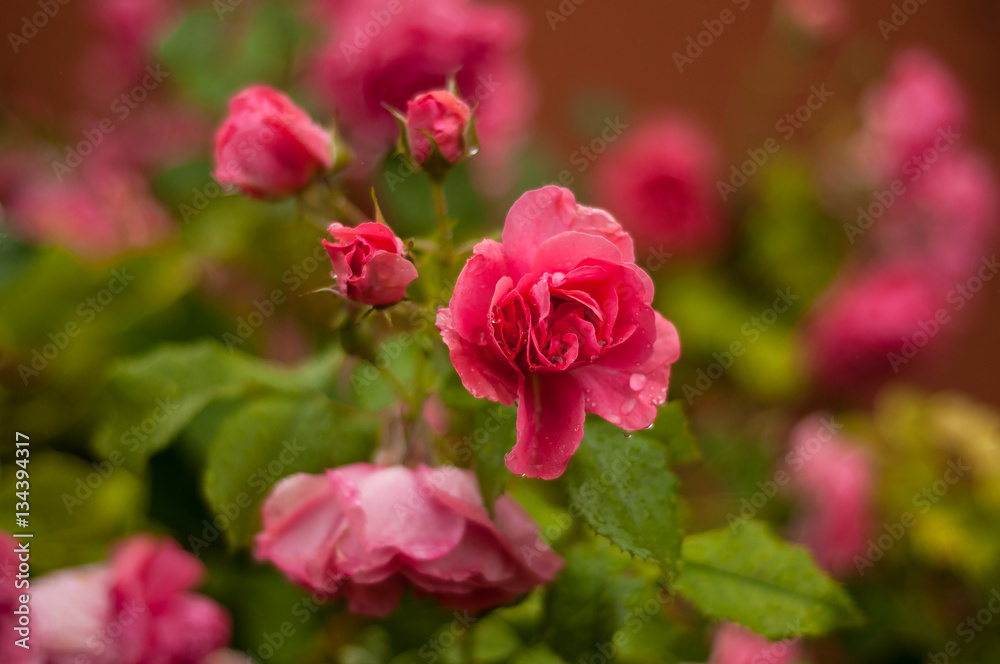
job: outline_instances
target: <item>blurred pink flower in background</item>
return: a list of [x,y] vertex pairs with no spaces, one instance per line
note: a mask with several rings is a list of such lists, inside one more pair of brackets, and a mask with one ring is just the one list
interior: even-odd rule
[[892,179],[902,171],[908,175],[914,167],[921,167],[928,158],[923,155],[925,151],[941,152],[945,139],[951,140],[965,131],[967,111],[964,93],[951,72],[931,53],[922,49],[914,48],[902,52],[894,58],[884,79],[867,88],[861,103],[863,126],[855,141],[861,167],[876,182]]
[[595,164],[594,184],[597,201],[615,215],[640,246],[684,254],[705,252],[717,245],[725,233],[717,204],[717,194],[714,188],[716,153],[711,137],[698,126],[684,119],[660,118],[635,126]]
[[814,304],[813,312],[806,329],[806,339],[809,364],[815,376],[827,387],[848,387],[861,383],[880,380],[892,374],[894,368],[889,353],[900,354],[905,342],[920,330],[920,324],[931,325],[942,301],[938,289],[930,281],[921,266],[910,264],[889,264],[846,275]]
[[353,228],[337,223],[331,224],[328,230],[335,241],[321,240],[331,261],[337,288],[341,296],[367,305],[384,306],[395,304],[405,297],[407,286],[418,277],[417,268],[404,257],[405,245],[385,223],[365,222]]
[[62,182],[54,175],[48,164],[34,157],[12,154],[6,156],[0,166],[0,199],[4,204],[5,221],[14,233],[33,243],[62,246],[82,257],[94,260],[113,257],[130,250],[141,249],[162,240],[171,233],[172,223],[169,215],[158,204],[144,179],[133,170],[109,159],[94,157],[85,160],[71,173],[62,175]]
[[284,94],[265,85],[255,85],[242,90],[230,100],[228,114],[215,135],[215,178],[221,183],[233,183],[250,197],[281,197],[290,195],[305,187],[318,173],[329,170],[333,164],[333,141],[331,133],[312,121],[309,115]]
[[[27,591],[17,588],[15,584],[18,572],[19,558],[15,550],[18,546],[18,541],[6,532],[0,530],[0,633],[4,634],[0,642],[0,661],[9,664],[40,664],[37,650],[33,652],[16,645],[14,641],[22,637],[14,631],[19,625],[19,616],[14,613],[20,606],[19,597]],[[29,604],[28,620],[33,618],[34,604]],[[28,624],[30,630],[32,625]]]
[[365,170],[375,169],[398,136],[398,125],[382,104],[401,109],[417,94],[445,86],[448,75],[456,75],[459,94],[476,113],[478,133],[483,150],[476,161],[484,171],[481,184],[497,192],[509,186],[511,160],[524,135],[533,107],[534,90],[522,58],[527,23],[518,11],[506,5],[484,5],[461,0],[403,0],[389,4],[378,0],[347,0],[329,5],[336,19],[334,34],[318,55],[313,66],[318,87],[337,112],[338,127],[342,129]]
[[256,536],[257,559],[271,561],[297,583],[348,599],[350,611],[383,617],[394,610],[408,585],[448,606],[471,611],[504,604],[553,579],[563,563],[539,537],[537,526],[515,500],[503,495],[496,500],[494,522],[485,511],[474,472],[453,467],[386,467],[360,463],[328,470],[325,475],[296,474],[277,483],[263,506],[263,531]]
[[45,655],[48,664],[68,664],[83,660],[96,664],[195,664],[227,644],[230,632],[230,618],[223,608],[208,598],[189,591],[203,581],[205,571],[202,564],[171,540],[138,534],[120,543],[106,563],[60,570],[44,576],[33,585],[32,608],[34,619],[33,645]]
[[789,640],[773,642],[734,623],[722,623],[716,633],[710,658],[708,664],[787,664],[804,660],[797,641]]
[[816,434],[827,425],[819,414],[799,422],[790,435],[790,457],[797,466],[790,469],[795,492],[804,499],[804,504],[792,528],[794,538],[809,547],[818,563],[831,573],[840,576],[855,568],[854,557],[865,553],[868,537],[872,529],[875,474],[872,459],[863,448],[843,437],[824,441]]
[[101,37],[93,41],[81,64],[81,79],[84,83],[84,90],[97,104],[108,104],[142,78],[159,39],[164,35],[175,12],[175,0],[89,0],[87,8],[91,24]]
[[452,163],[458,162],[466,153],[465,135],[471,116],[471,109],[461,100],[446,90],[437,90],[416,96],[407,103],[406,121],[408,132],[408,137],[415,161],[420,164],[426,163],[432,151],[431,139],[445,159]]
[[830,41],[841,37],[849,26],[851,17],[850,7],[845,0],[778,0],[776,7],[779,19],[785,22],[794,30],[817,41]]

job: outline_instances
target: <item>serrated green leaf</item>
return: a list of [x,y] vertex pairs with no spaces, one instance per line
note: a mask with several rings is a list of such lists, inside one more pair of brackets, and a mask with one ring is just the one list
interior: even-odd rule
[[662,445],[638,433],[626,438],[622,430],[602,420],[594,419],[586,424],[584,438],[565,474],[571,514],[580,515],[598,533],[606,537],[623,550],[644,559],[657,562],[669,571],[674,571],[680,555],[682,535],[677,506],[677,481],[666,465],[666,453]]
[[819,570],[806,550],[783,541],[761,522],[748,522],[739,528],[728,528],[691,535],[685,539],[683,549],[683,570],[678,580],[678,589],[689,598],[706,614],[714,618],[737,622],[771,639],[821,635],[839,627],[857,624],[861,618],[849,597],[839,585]]
[[582,547],[573,550],[566,557],[566,564],[559,577],[549,589],[546,601],[546,618],[545,641],[552,650],[568,662],[586,660],[597,653],[606,658],[606,651],[615,649],[613,638],[628,616],[630,600],[638,595],[644,584],[643,579],[628,574],[621,560]]
[[219,426],[209,452],[204,479],[204,492],[211,508],[228,520],[227,537],[232,545],[245,545],[259,528],[260,505],[275,482],[297,472],[319,473],[328,468],[365,460],[370,457],[374,444],[374,431],[366,431],[345,416],[343,410],[320,393],[300,395],[274,395],[255,400],[232,412]]

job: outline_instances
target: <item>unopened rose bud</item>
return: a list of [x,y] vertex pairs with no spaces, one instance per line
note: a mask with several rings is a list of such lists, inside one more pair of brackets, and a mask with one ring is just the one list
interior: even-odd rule
[[343,297],[374,306],[387,306],[397,303],[405,296],[406,288],[419,275],[413,264],[403,256],[404,245],[401,239],[395,236],[390,228],[382,223],[366,222],[352,228],[334,222],[328,229],[336,242],[322,241],[332,263],[338,290]]
[[[418,95],[408,102],[406,117],[406,127],[412,158],[426,170],[444,170],[460,161],[467,156],[472,142],[468,137],[472,112],[468,105],[452,93],[445,90],[438,90]],[[434,164],[436,147],[439,161],[446,163]]]
[[215,178],[221,183],[233,183],[246,195],[259,198],[288,196],[305,187],[318,173],[330,170],[333,165],[333,141],[330,132],[314,123],[306,112],[297,106],[285,95],[267,86],[259,85],[245,89],[230,100],[228,116],[215,136]]

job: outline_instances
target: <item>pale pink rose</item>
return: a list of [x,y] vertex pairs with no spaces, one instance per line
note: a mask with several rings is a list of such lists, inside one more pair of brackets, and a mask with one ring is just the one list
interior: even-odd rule
[[730,623],[723,623],[716,634],[710,659],[708,664],[789,664],[804,659],[798,641],[792,640],[773,642],[736,624]]
[[487,239],[478,244],[459,276],[449,307],[438,311],[437,323],[463,385],[475,396],[509,405],[517,401],[517,443],[507,458],[507,466],[513,473],[549,479],[561,476],[582,438],[585,413],[594,413],[627,430],[643,429],[653,423],[659,405],[665,403],[671,364],[679,358],[680,346],[675,327],[652,308],[653,285],[649,276],[635,264],[632,239],[606,211],[578,205],[571,191],[550,185],[524,194],[509,211],[500,243]]
[[492,522],[485,510],[474,473],[453,467],[386,467],[360,463],[329,470],[323,475],[296,474],[279,482],[263,505],[263,531],[256,536],[256,558],[271,561],[296,583],[347,599],[352,612],[381,616],[393,612],[407,587],[457,609],[474,611],[507,603],[554,578],[563,563],[539,537],[537,526],[515,500],[503,495],[496,502]]
[[796,540],[806,544],[821,567],[840,577],[855,568],[854,557],[864,555],[873,523],[874,466],[870,455],[859,445],[842,437],[825,437],[818,434],[826,428],[822,416],[816,415],[801,421],[791,433],[790,472],[795,492],[804,499],[805,504],[792,528]]
[[466,155],[467,147],[465,139],[465,133],[471,117],[471,109],[460,99],[446,90],[436,90],[431,92],[418,95],[407,103],[406,122],[409,140],[414,160],[420,164],[426,163],[432,152],[431,138],[442,156],[453,165]]
[[396,237],[390,228],[384,224],[375,222],[365,222],[353,228],[336,223],[330,225],[327,229],[336,242],[322,241],[331,261],[338,290],[343,297],[365,304],[376,306],[387,306],[399,302],[405,295],[407,286],[419,276],[414,265],[404,257],[405,246],[400,238]]
[[401,110],[418,93],[445,87],[448,77],[455,74],[459,94],[470,107],[476,107],[477,132],[483,149],[473,164],[482,176],[480,185],[502,190],[510,180],[511,157],[522,142],[534,104],[534,90],[522,58],[527,21],[515,8],[505,5],[492,5],[464,0],[400,0],[388,3],[381,0],[351,0],[327,3],[337,20],[335,32],[317,57],[313,67],[319,89],[337,111],[338,125],[349,141],[363,169],[373,170],[394,144],[400,129],[384,104]]
[[[36,650],[26,649],[16,646],[14,641],[23,637],[14,630],[19,626],[20,615],[13,613],[21,607],[20,596],[32,593],[29,589],[18,589],[16,585],[20,561],[15,549],[19,547],[20,542],[4,531],[0,531],[0,633],[4,634],[0,642],[0,661],[11,664],[41,664]],[[32,597],[29,603],[27,620],[33,620],[36,608]],[[34,644],[36,635],[34,632],[29,632],[29,644]],[[30,622],[26,627],[31,631],[35,626]]]
[[106,563],[57,571],[41,578],[33,586],[32,604],[36,645],[50,664],[70,664],[84,659],[92,664],[187,664],[200,661],[229,642],[230,618],[217,603],[190,591],[204,580],[204,567],[195,557],[183,551],[174,541],[139,534],[120,543]]
[[317,174],[329,170],[333,163],[333,141],[331,133],[314,123],[308,114],[282,93],[265,85],[255,85],[243,90],[229,101],[229,113],[215,135],[215,178],[221,183],[233,183],[247,195],[255,197],[287,197],[305,187]]
[[885,79],[871,86],[864,94],[862,100],[863,127],[857,140],[864,169],[871,171],[873,179],[882,181],[897,177],[901,168],[909,178],[913,166],[922,167],[926,154],[941,153],[950,137],[964,133],[967,113],[966,102],[962,89],[949,70],[930,52],[919,49],[909,49],[897,55],[890,65]]
[[715,189],[715,173],[716,151],[711,139],[703,130],[688,121],[676,118],[662,118],[646,122],[631,129],[595,163],[594,185],[598,201],[618,218],[627,231],[635,237],[641,246],[662,251],[691,254],[706,251],[716,246],[724,234],[717,204],[718,195]]
[[52,174],[52,170],[30,158],[15,158],[7,164],[20,164],[21,170],[11,175],[11,181],[1,187],[6,221],[13,232],[33,243],[59,245],[87,259],[103,259],[152,245],[166,238],[172,231],[171,219],[154,198],[145,181],[132,169],[110,160],[95,157],[91,160],[85,160],[72,172],[62,175],[62,181]]
[[[903,355],[908,339],[912,345],[913,337],[922,331],[920,325],[931,326],[941,302],[939,289],[917,264],[889,264],[846,276],[816,303],[806,330],[808,361],[815,376],[825,385],[838,388],[880,381],[896,372],[912,358]],[[893,357],[904,358],[894,362]]]

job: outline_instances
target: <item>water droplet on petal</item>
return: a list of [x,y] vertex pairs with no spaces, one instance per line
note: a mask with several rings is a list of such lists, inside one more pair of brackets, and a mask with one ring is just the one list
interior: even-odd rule
[[631,413],[635,409],[636,405],[636,399],[630,398],[626,401],[625,401],[621,408],[622,415],[627,415]]
[[629,383],[630,388],[634,391],[638,391],[642,389],[646,384],[648,380],[646,375],[639,373],[635,373],[630,376]]
[[591,355],[589,359],[590,359],[590,362],[596,362],[600,359],[598,355]]
[[616,425],[621,423],[621,419],[619,416],[615,415],[611,414],[613,415],[609,415],[606,419],[613,424],[617,424]]
[[632,437],[632,433],[629,431],[623,430],[623,437],[627,439]]
[[649,430],[653,429],[654,425],[653,423],[652,423],[645,427],[644,426],[644,430]]

